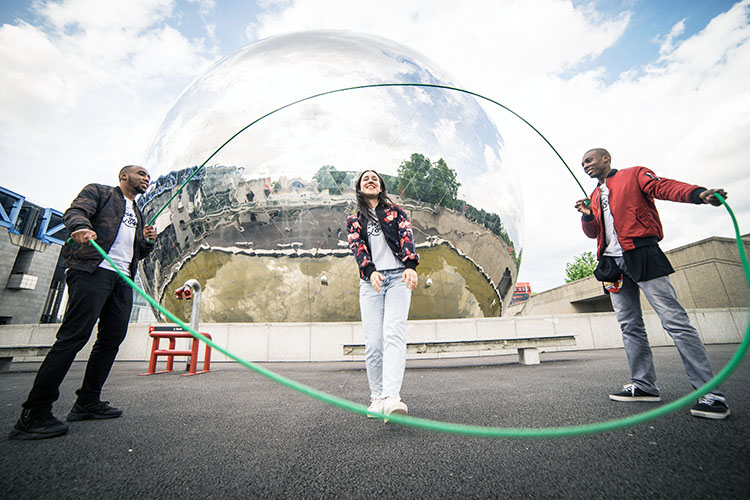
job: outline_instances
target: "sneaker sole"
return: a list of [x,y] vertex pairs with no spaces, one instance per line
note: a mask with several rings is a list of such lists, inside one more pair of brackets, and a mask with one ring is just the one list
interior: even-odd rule
[[62,436],[68,432],[68,427],[54,431],[43,433],[31,433],[23,431],[20,431],[16,429],[12,429],[8,437],[9,440],[35,440],[52,438]]
[[[406,410],[398,409],[389,413],[388,415],[394,414],[398,415],[402,415],[404,416],[408,415],[408,411]],[[384,419],[384,423],[388,423],[390,419],[386,418]]]
[[699,410],[695,410],[691,409],[690,411],[693,416],[701,418],[705,418],[710,419],[719,420],[727,418],[730,414],[730,410],[728,408],[726,412],[719,413],[711,412],[706,412]]
[[661,402],[660,396],[625,396],[609,395],[609,398],[614,401],[627,402]]
[[73,421],[96,420],[105,419],[110,419],[117,418],[121,416],[121,414],[113,415],[101,415],[89,413],[83,414],[74,414],[70,413],[65,419],[70,422]]

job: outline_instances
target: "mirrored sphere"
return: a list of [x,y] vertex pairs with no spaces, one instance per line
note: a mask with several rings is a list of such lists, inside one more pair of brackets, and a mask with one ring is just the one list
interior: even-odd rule
[[461,91],[404,85],[344,89],[388,83],[459,86],[432,61],[403,45],[375,36],[343,31],[306,31],[277,36],[258,41],[217,62],[185,90],[162,121],[148,150],[146,165],[155,181],[138,201],[148,221],[154,218],[159,234],[154,251],[140,265],[146,289],[169,310],[186,320],[191,304],[176,299],[172,291],[192,277],[202,283],[201,322],[306,322],[359,320],[359,274],[346,238],[346,217],[356,211],[354,184],[361,170],[373,169],[383,176],[390,196],[409,213],[420,258],[418,287],[413,295],[409,318],[420,319],[500,316],[510,300],[521,256],[522,206],[518,184],[505,158],[505,144],[491,116],[502,109]]

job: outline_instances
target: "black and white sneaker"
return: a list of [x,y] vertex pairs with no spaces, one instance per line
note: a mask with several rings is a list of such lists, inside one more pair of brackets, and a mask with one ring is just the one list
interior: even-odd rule
[[659,402],[661,397],[657,394],[653,394],[643,391],[633,384],[626,384],[621,392],[610,394],[609,398],[614,401],[635,402],[639,401],[646,402]]
[[730,415],[730,411],[724,397],[713,393],[709,393],[699,399],[697,404],[690,410],[691,414],[696,417],[712,419],[725,419]]
[[68,432],[68,425],[58,419],[52,414],[51,409],[46,408],[36,410],[24,409],[20,417],[8,436],[9,440],[31,440],[51,438],[63,435]]

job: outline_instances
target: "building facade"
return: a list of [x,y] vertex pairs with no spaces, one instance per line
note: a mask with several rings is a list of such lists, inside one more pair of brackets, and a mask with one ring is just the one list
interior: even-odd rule
[[[744,308],[748,307],[748,290],[735,238],[711,237],[665,252],[676,271],[670,277],[681,304],[687,309],[703,309]],[[609,296],[605,293],[601,283],[591,276],[546,291],[535,294],[525,301],[515,304],[509,308],[508,315],[524,315],[534,316],[584,313],[600,313],[613,311]],[[750,250],[750,233],[742,237],[746,253]],[[644,310],[652,310],[642,293],[641,302]]]
[[67,232],[62,224],[62,213],[54,209],[41,207],[28,201],[21,195],[0,187],[0,324],[30,324],[55,322],[64,297],[64,271],[60,255]]

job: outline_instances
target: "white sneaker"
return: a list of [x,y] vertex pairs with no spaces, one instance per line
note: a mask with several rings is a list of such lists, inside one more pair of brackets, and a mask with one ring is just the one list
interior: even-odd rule
[[[383,399],[383,412],[387,415],[393,414],[404,415],[408,415],[408,409],[407,405],[400,400],[400,398],[391,396]],[[387,422],[388,418],[384,421]]]
[[381,414],[384,413],[384,400],[381,398],[372,398],[370,404],[367,409],[367,418],[377,418],[379,417],[373,413],[377,413]]

